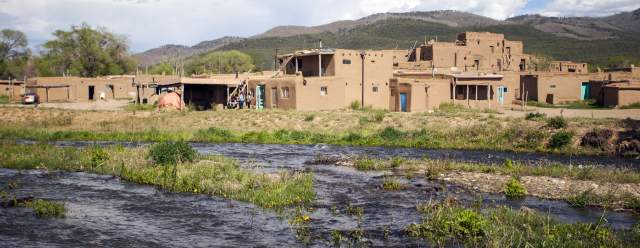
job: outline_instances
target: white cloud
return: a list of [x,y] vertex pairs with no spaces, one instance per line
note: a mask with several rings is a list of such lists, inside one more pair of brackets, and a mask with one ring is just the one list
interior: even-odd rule
[[640,1],[636,0],[552,0],[543,8],[540,14],[548,16],[566,17],[577,16],[606,16],[622,12],[634,10],[640,8]]
[[[103,26],[116,33],[127,35],[135,52],[170,43],[192,45],[201,41],[226,36],[252,36],[278,25],[317,25],[338,20],[360,18],[374,13],[387,12],[422,11],[450,9],[470,12],[498,19],[504,19],[522,12],[528,1],[541,1],[538,0],[342,0],[152,0],[0,0],[0,28],[13,28],[25,31],[33,43],[38,43],[51,38],[51,33],[57,29],[67,29],[71,26],[86,22],[93,26]],[[640,7],[637,0],[551,0],[549,4],[542,8],[548,15],[593,15],[606,14]]]

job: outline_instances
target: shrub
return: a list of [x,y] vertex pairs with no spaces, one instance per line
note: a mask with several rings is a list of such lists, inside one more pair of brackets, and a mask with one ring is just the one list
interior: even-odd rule
[[65,215],[65,204],[61,203],[50,201],[39,199],[38,199],[24,203],[24,207],[30,208],[34,210],[37,216],[43,218],[63,218]]
[[593,195],[590,190],[581,193],[577,195],[570,197],[565,200],[571,207],[578,208],[584,208],[588,206],[592,201],[593,197]]
[[407,186],[399,181],[393,177],[387,176],[388,177],[384,177],[382,187],[384,190],[391,191],[397,191],[405,189]]
[[565,128],[568,126],[568,122],[563,117],[557,116],[558,117],[553,117],[548,119],[547,122],[547,126],[556,129],[560,129]]
[[380,132],[378,134],[379,137],[384,140],[396,140],[400,139],[404,137],[404,132],[403,132],[392,127],[386,127]]
[[307,115],[304,119],[305,122],[310,122],[314,120],[315,119],[315,115],[313,114],[309,114],[311,115]]
[[537,112],[535,113],[528,113],[525,117],[526,120],[533,120],[535,121],[544,119],[546,116],[546,114]]
[[551,136],[548,146],[553,149],[559,149],[564,147],[570,144],[572,141],[574,134],[573,132],[563,130],[556,133]]
[[148,156],[154,163],[160,165],[164,165],[175,164],[181,162],[191,162],[196,158],[197,153],[188,143],[181,141],[176,142],[166,142],[158,143],[154,145],[149,149]]
[[582,137],[581,142],[581,146],[586,146],[595,148],[606,149],[609,143],[609,141],[613,136],[613,131],[609,129],[597,129],[597,128],[588,132]]
[[361,109],[361,104],[360,102],[356,100],[356,101],[351,102],[349,107],[350,107],[351,110],[357,110]]
[[92,149],[90,149],[90,163],[92,167],[93,168],[101,166],[105,164],[109,159],[109,155],[103,148],[99,147],[95,147]]
[[513,137],[517,142],[515,146],[520,148],[535,149],[542,147],[548,135],[543,131],[535,129],[527,129],[525,130],[521,130],[517,132],[517,136]]
[[505,186],[505,190],[504,190],[506,198],[512,199],[524,197],[527,193],[526,189],[525,188],[517,178],[511,178],[507,183]]

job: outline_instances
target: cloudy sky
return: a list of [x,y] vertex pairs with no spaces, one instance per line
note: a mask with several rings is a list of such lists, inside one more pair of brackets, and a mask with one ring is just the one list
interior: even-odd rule
[[258,34],[278,25],[317,25],[344,19],[354,19],[381,12],[424,11],[450,9],[466,11],[498,19],[505,19],[516,15],[536,13],[551,16],[603,16],[640,8],[640,0],[255,0],[0,0],[0,29],[9,28],[21,30],[27,34],[32,47],[37,49],[38,45],[51,38],[51,33],[58,29],[67,29],[71,26],[85,22],[93,26],[102,26],[113,32],[128,36],[133,52],[139,52],[165,44],[176,44],[193,45],[201,41],[213,39],[223,36],[239,36],[246,37]]

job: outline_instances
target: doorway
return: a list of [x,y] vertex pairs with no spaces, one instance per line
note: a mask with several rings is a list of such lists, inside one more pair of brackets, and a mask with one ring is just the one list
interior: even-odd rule
[[264,109],[265,97],[265,86],[263,85],[257,85],[256,88],[256,109]]
[[590,92],[589,83],[587,82],[583,82],[581,86],[581,100],[585,100],[590,99]]
[[498,89],[498,98],[499,102],[501,105],[504,104],[505,93],[507,92],[507,88],[503,86],[499,86]]
[[95,90],[95,86],[91,85],[89,86],[88,87],[88,100],[90,101],[94,100]]
[[400,106],[401,112],[407,112],[407,94],[405,93],[400,93]]

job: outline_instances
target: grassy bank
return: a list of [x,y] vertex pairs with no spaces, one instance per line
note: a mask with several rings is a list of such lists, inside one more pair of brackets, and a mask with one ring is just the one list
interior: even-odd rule
[[285,144],[310,144],[321,143],[341,145],[414,147],[440,149],[475,149],[526,152],[542,152],[572,154],[610,154],[617,149],[604,149],[615,146],[597,147],[580,145],[581,138],[593,128],[612,130],[614,134],[618,131],[627,131],[637,125],[631,120],[599,119],[563,119],[564,125],[559,128],[548,123],[551,118],[542,117],[530,119],[506,117],[499,114],[445,105],[433,113],[394,113],[377,110],[345,110],[308,112],[271,110],[259,111],[173,112],[127,111],[78,111],[47,109],[0,108],[0,114],[5,117],[0,122],[0,139],[63,140],[146,141],[183,140],[205,142],[241,142]]
[[466,208],[457,204],[454,200],[449,199],[442,202],[425,204],[418,206],[418,210],[424,215],[423,222],[409,225],[406,230],[407,234],[413,237],[426,239],[433,244],[439,246],[496,247],[636,247],[640,239],[640,225],[630,230],[615,230],[608,226],[603,218],[599,223],[591,224],[580,223],[572,224],[562,224],[547,216],[530,209],[514,210],[507,207],[487,208],[480,210],[480,208]]
[[573,134],[565,139],[560,145],[556,145],[554,137],[534,129],[518,129],[512,128],[500,130],[486,125],[479,125],[470,127],[434,130],[423,129],[412,131],[404,131],[390,127],[379,130],[369,130],[353,131],[342,133],[322,133],[311,131],[282,130],[270,131],[235,131],[219,128],[210,128],[194,131],[168,131],[153,129],[143,131],[125,132],[114,131],[108,132],[72,130],[52,130],[41,128],[28,129],[10,128],[0,128],[0,139],[8,140],[65,141],[146,141],[150,142],[186,140],[197,142],[220,143],[250,143],[273,144],[316,144],[320,143],[338,145],[371,146],[408,147],[414,148],[485,150],[522,152],[538,152],[568,154],[598,155],[609,154],[600,150],[587,147],[572,147]]
[[235,200],[250,202],[266,208],[278,208],[292,205],[308,203],[314,200],[313,183],[312,175],[307,173],[287,173],[271,174],[256,172],[240,168],[236,161],[220,156],[199,156],[192,162],[186,162],[162,165],[154,164],[147,156],[148,151],[144,149],[127,149],[120,147],[101,148],[97,147],[90,147],[85,149],[56,147],[42,144],[34,145],[19,145],[3,142],[0,146],[0,167],[23,170],[28,169],[38,169],[72,171],[80,171],[117,176],[125,180],[136,183],[152,185],[172,191],[208,194]]

